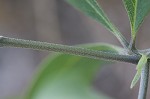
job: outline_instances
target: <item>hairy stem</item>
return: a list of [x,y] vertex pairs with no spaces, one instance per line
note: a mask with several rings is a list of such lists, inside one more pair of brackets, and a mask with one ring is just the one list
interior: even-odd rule
[[150,56],[150,48],[142,50],[138,50],[140,51],[138,52],[145,53],[149,56]]
[[119,32],[118,35],[116,35],[117,38],[124,48],[128,50],[129,44],[129,43],[123,35]]
[[149,72],[149,60],[146,65],[143,67],[141,75],[140,86],[139,90],[138,99],[146,99],[147,90],[148,86]]
[[117,61],[127,62],[135,64],[139,61],[140,57],[141,56],[135,55],[124,55],[113,53],[101,51],[88,49],[84,48],[77,47],[64,45],[58,44],[49,43],[45,42],[35,41],[19,39],[4,37],[0,37],[0,46],[3,47],[13,47],[28,48],[36,50],[44,50],[49,51],[60,52],[64,53],[69,54],[80,56],[96,59],[103,59]]
[[134,53],[138,54],[138,52],[135,46],[135,39],[132,39],[131,37],[130,43],[128,47],[129,53]]

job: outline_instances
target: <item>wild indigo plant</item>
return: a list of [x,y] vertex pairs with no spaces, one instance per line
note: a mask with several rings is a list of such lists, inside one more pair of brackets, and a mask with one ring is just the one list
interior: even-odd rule
[[[38,86],[45,86],[41,84],[47,81],[42,79],[50,79],[47,77],[50,77],[57,74],[57,72],[54,72],[52,67],[56,68],[61,71],[61,68],[67,68],[62,66],[69,66],[69,65],[59,64],[60,60],[62,60],[66,62],[70,60],[70,65],[76,67],[73,65],[77,64],[80,66],[82,66],[86,64],[82,62],[87,62],[85,70],[83,72],[82,70],[81,78],[83,75],[83,78],[81,79],[78,78],[76,81],[72,80],[73,82],[68,83],[71,84],[75,82],[79,88],[79,86],[84,87],[89,89],[88,85],[81,85],[83,86],[79,85],[84,82],[83,80],[85,80],[89,83],[88,79],[92,79],[90,77],[86,77],[86,76],[82,74],[87,74],[87,70],[91,70],[89,74],[92,74],[97,70],[90,65],[95,65],[102,64],[104,60],[112,61],[116,61],[132,63],[137,65],[136,68],[137,71],[131,83],[130,89],[131,88],[133,88],[140,78],[140,86],[139,90],[138,99],[146,99],[146,95],[147,91],[149,74],[150,54],[150,49],[142,50],[138,50],[135,45],[136,41],[136,37],[138,30],[144,19],[148,14],[150,9],[150,0],[122,0],[123,3],[127,12],[130,21],[131,29],[131,38],[130,42],[126,40],[126,39],[113,23],[112,23],[96,0],[66,0],[67,2],[83,12],[100,23],[107,29],[116,36],[116,37],[120,42],[122,44],[123,48],[117,47],[113,45],[104,44],[96,45],[87,45],[82,47],[72,46],[63,45],[44,42],[35,41],[19,39],[5,37],[1,36],[0,41],[1,47],[14,47],[27,48],[31,48],[35,50],[44,50],[48,51],[61,52],[67,54],[75,55],[84,57],[88,57],[86,58],[76,57],[72,56],[68,56],[63,54],[57,56],[56,55],[54,59],[49,59],[52,61],[47,62],[47,64],[45,68],[41,74],[39,74],[39,78],[34,82],[36,82],[28,92],[26,96],[25,95],[26,99],[43,99],[43,95],[45,97],[46,97],[44,93],[39,95],[40,91],[36,91],[41,87]],[[90,93],[88,93],[84,94],[84,97],[80,98],[76,95],[70,94],[70,97],[64,98],[68,99],[74,96],[75,98],[72,99],[100,99],[99,95],[92,94],[93,92]],[[58,97],[51,86],[52,91],[48,91],[53,93],[51,95],[49,92],[49,98],[45,98],[44,99],[48,99],[52,98],[57,99],[61,99],[65,97],[58,98]],[[62,90],[63,94],[66,94],[65,91],[71,90],[71,89],[65,85],[63,87],[57,90],[58,92]],[[65,75],[64,74],[64,79],[61,81],[67,81],[69,80],[64,80],[66,76],[70,75],[72,79],[71,72],[68,72],[71,74]],[[59,85],[57,79],[55,83],[56,87]],[[93,61],[93,63],[89,63],[88,64],[89,60]],[[49,82],[53,84],[52,81],[54,80],[51,80],[47,82]],[[47,74],[43,73],[45,72],[49,73]],[[61,76],[57,78],[61,79]],[[97,60],[92,60],[92,59],[96,59]],[[88,66],[89,66],[90,69],[88,69]],[[60,67],[57,65],[61,65]],[[80,82],[76,82],[77,80]],[[76,89],[75,87],[72,89]]]

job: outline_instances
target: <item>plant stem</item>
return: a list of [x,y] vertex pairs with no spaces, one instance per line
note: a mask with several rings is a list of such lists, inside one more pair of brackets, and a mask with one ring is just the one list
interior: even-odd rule
[[149,56],[150,56],[150,48],[142,50],[138,50],[140,51],[138,52],[145,53]]
[[149,72],[149,60],[146,65],[143,67],[141,75],[140,86],[139,90],[138,99],[146,99],[147,90],[148,86]]
[[137,50],[135,46],[135,39],[132,39],[131,37],[130,43],[128,47],[129,53],[134,53],[138,54]]
[[125,49],[128,49],[129,45],[129,43],[126,39],[119,31],[120,30],[116,31],[117,35],[116,36],[119,41]]
[[36,50],[44,50],[49,51],[60,52],[64,53],[69,54],[80,56],[96,59],[103,59],[115,61],[129,62],[130,63],[137,64],[138,60],[139,62],[140,56],[136,55],[125,55],[119,54],[108,52],[101,51],[95,50],[84,48],[77,47],[64,45],[58,44],[49,43],[45,42],[35,41],[19,39],[4,37],[0,37],[0,46],[3,47],[15,47],[24,48],[28,48]]

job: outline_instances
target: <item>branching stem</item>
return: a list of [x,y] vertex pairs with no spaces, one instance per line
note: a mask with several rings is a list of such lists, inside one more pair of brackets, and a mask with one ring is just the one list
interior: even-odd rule
[[[49,51],[60,52],[64,53],[69,54],[80,56],[86,57],[94,59],[103,59],[115,61],[119,61],[126,62],[130,63],[137,64],[141,56],[135,54],[129,55],[123,54],[119,54],[103,51],[95,50],[84,48],[72,46],[70,46],[58,44],[49,43],[45,42],[35,41],[19,39],[4,37],[0,36],[0,46],[3,47],[15,47],[24,48],[28,48],[36,50],[42,50]],[[148,63],[145,65],[141,74],[141,79],[139,92],[138,99],[146,99],[146,96],[148,84],[149,68],[149,60]]]
[[64,53],[69,54],[80,56],[96,59],[104,59],[108,60],[117,61],[127,62],[135,64],[139,61],[140,57],[141,56],[135,55],[125,55],[113,53],[101,51],[95,50],[84,48],[77,47],[64,45],[58,44],[49,43],[45,42],[34,41],[28,40],[19,39],[4,37],[0,37],[0,46],[3,47],[13,47],[28,48],[36,50],[44,50],[49,51],[60,52]]

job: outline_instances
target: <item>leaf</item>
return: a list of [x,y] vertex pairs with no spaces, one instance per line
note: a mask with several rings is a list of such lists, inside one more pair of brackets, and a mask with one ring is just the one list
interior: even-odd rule
[[[91,85],[92,81],[94,78],[94,76],[96,73],[101,67],[101,65],[107,64],[111,62],[101,61],[103,60],[97,60],[80,57],[62,54],[59,54],[54,57],[50,57],[48,58],[42,63],[41,67],[43,67],[45,68],[39,71],[41,71],[37,77],[37,79],[33,82],[32,86],[27,95],[26,99],[111,99],[104,95],[94,91]],[[120,51],[120,49],[116,47],[110,45],[100,44],[96,45],[88,45],[88,49],[89,48],[97,50],[100,50],[117,53],[117,51]]]
[[136,68],[137,70],[137,72],[135,76],[132,81],[130,88],[133,88],[140,78],[143,66],[147,63],[147,61],[148,57],[146,55],[142,54],[142,56],[139,61]]
[[132,89],[136,84],[140,78],[141,74],[139,71],[137,71],[131,83],[130,89],[131,88]]
[[132,39],[135,39],[136,38],[136,34],[138,30],[139,27],[143,21],[146,15],[149,13],[150,9],[150,0],[123,0],[125,6],[130,20],[132,35]]
[[128,43],[124,37],[119,31],[110,21],[100,6],[97,2],[96,0],[65,0],[68,2],[72,5],[86,14],[99,22],[111,32],[115,35],[122,44],[123,45],[127,47],[128,45]]
[[142,54],[142,56],[138,63],[136,70],[137,68],[137,70],[141,70],[144,65],[146,64],[148,57],[146,55]]

